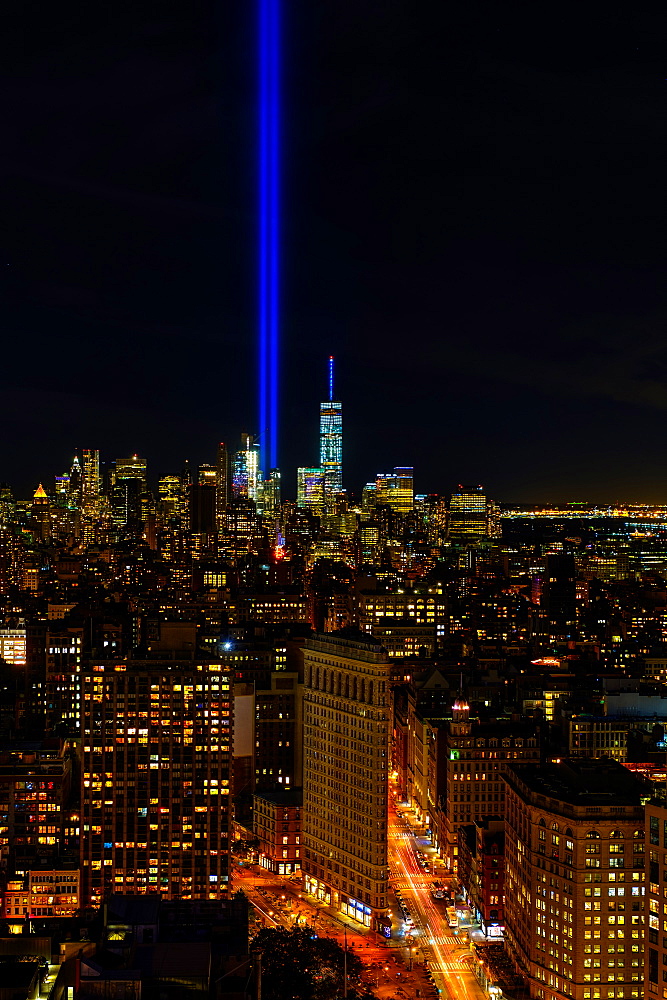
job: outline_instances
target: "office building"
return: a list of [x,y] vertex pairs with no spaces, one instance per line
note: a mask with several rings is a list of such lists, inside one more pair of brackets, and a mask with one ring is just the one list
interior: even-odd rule
[[51,516],[49,499],[40,482],[37,489],[34,493],[31,507],[30,522],[30,527],[36,538],[42,541],[49,541],[51,534]]
[[11,528],[0,527],[0,595],[6,595],[12,587],[20,586],[23,579],[23,567],[25,559],[25,550],[23,542]]
[[154,511],[153,499],[147,484],[147,461],[135,454],[127,458],[116,459],[110,472],[109,490],[113,521],[117,527],[128,528],[141,533],[150,513]]
[[407,590],[376,590],[362,591],[359,595],[359,616],[360,626],[364,631],[373,632],[376,627],[388,627],[401,624],[404,628],[410,625],[431,627],[436,637],[444,637],[447,625],[447,606],[446,599],[438,588],[421,586]]
[[450,497],[449,514],[449,536],[453,539],[478,539],[488,535],[487,507],[487,499],[482,486],[467,488],[462,486]]
[[499,817],[486,817],[471,824],[459,828],[459,842],[457,875],[473,914],[483,934],[490,939],[502,939],[504,932],[505,861],[504,856],[504,820]]
[[57,737],[36,743],[8,741],[0,747],[0,859],[4,867],[15,868],[28,867],[35,858],[55,856],[63,851],[66,811],[70,796],[72,775],[72,755],[69,743]]
[[80,667],[84,633],[84,625],[68,625],[62,621],[49,623],[45,633],[44,654],[46,663],[43,692],[37,703],[49,730],[63,723],[71,734],[78,734],[80,729],[81,693]]
[[646,927],[645,931],[647,940],[645,969],[646,997],[667,1000],[667,939],[665,926],[667,899],[667,808],[664,799],[652,798],[645,807],[646,852],[648,861],[647,872],[645,916]]
[[250,500],[257,502],[261,490],[262,476],[260,460],[260,448],[254,437],[244,431],[241,435],[241,448],[235,453],[232,464],[232,495],[235,500]]
[[82,454],[83,456],[83,461],[81,485],[82,495],[82,507],[84,511],[88,511],[94,508],[99,497],[100,485],[99,450],[93,449],[84,449]]
[[83,449],[82,455],[83,463],[81,473],[81,523],[84,543],[88,544],[94,541],[95,535],[95,526],[100,513],[100,479],[99,450],[93,449]]
[[272,672],[269,685],[263,686],[258,678],[255,682],[255,748],[254,752],[255,772],[254,788],[257,792],[276,791],[302,786],[302,748],[301,743],[302,721],[302,690],[297,674],[282,670]]
[[317,516],[322,516],[325,508],[325,476],[324,469],[320,467],[298,467],[297,472],[297,506],[304,509]]
[[308,640],[304,648],[303,825],[305,891],[361,923],[382,932],[387,925],[387,817],[389,749],[391,730],[389,711],[389,659],[384,649],[371,637],[355,631],[322,634]]
[[647,732],[659,723],[667,723],[667,717],[663,714],[652,719],[630,716],[608,716],[576,715],[567,720],[569,756],[594,758],[611,757],[623,763],[628,759],[628,736],[631,731],[642,728]]
[[258,509],[265,517],[273,517],[277,515],[280,510],[281,504],[281,474],[279,469],[275,468],[270,470],[268,475],[261,484],[261,489],[258,501]]
[[515,965],[528,980],[531,997],[548,1000],[636,1000],[643,996],[644,968],[644,862],[645,858],[644,801],[652,792],[649,784],[614,761],[570,760],[541,766],[508,764],[506,768],[505,847],[506,860],[505,937]]
[[68,505],[73,508],[78,508],[81,506],[82,498],[83,472],[78,458],[75,454],[69,474],[69,480],[67,492],[67,497]]
[[25,668],[27,663],[27,632],[25,627],[9,627],[5,628],[0,628],[0,658],[10,665]]
[[225,442],[219,442],[218,446],[216,462],[215,500],[216,523],[218,532],[223,530],[223,520],[225,512],[230,501],[230,484],[229,455]]
[[145,485],[147,481],[147,465],[146,460],[141,458],[136,454],[126,458],[120,458],[115,460],[115,480],[135,478]]
[[66,503],[68,495],[70,483],[70,477],[68,473],[54,477],[54,483],[56,499],[60,503]]
[[262,530],[261,520],[256,511],[254,502],[249,500],[240,500],[231,504],[223,518],[223,529],[219,536],[219,552],[220,556],[234,560],[242,558],[252,551],[257,551],[264,541]]
[[258,594],[243,594],[229,600],[228,607],[229,625],[237,625],[246,622],[253,622],[271,625],[292,622],[304,622],[309,619],[308,602],[306,597],[299,593],[298,588],[267,588],[267,590]]
[[342,402],[334,400],[333,364],[334,360],[332,356],[329,360],[329,399],[320,404],[320,467],[324,470],[325,492],[326,497],[331,499],[343,489],[342,464]]
[[471,718],[468,704],[462,700],[455,702],[452,711],[452,722],[437,728],[436,736],[432,741],[432,753],[437,754],[437,760],[424,768],[428,774],[443,770],[438,782],[440,786],[431,790],[430,801],[442,803],[436,818],[439,826],[438,837],[450,867],[455,867],[458,848],[458,833],[460,826],[477,822],[485,817],[504,815],[505,795],[503,773],[509,762],[521,760],[538,763],[540,759],[540,727],[533,722],[505,720],[486,722]]
[[413,511],[414,505],[413,469],[408,467],[397,467],[392,474],[378,474],[376,478],[376,486],[374,502],[376,506],[383,505],[387,506],[397,513],[408,514]]
[[291,789],[272,793],[266,792],[254,795],[253,826],[253,833],[259,841],[259,865],[277,875],[288,875],[301,869],[301,833],[302,789]]
[[82,804],[81,864],[83,905],[94,905],[112,890],[128,893],[161,893],[163,898],[218,899],[227,896],[232,710],[229,672],[217,661],[172,660],[91,662],[82,666],[83,701],[81,798]]
[[218,526],[217,513],[217,485],[219,476],[217,466],[206,464],[198,467],[196,476],[190,491],[190,525],[192,532],[200,534],[211,534],[216,531]]
[[169,475],[162,478],[158,481],[158,496],[164,514],[169,515],[178,513],[181,494],[181,481],[179,476]]
[[540,604],[545,610],[551,636],[570,636],[576,628],[576,584],[577,572],[574,557],[568,554],[548,554],[546,561],[546,571]]
[[64,917],[75,917],[80,908],[80,871],[73,863],[58,862],[57,867],[45,863],[31,865],[30,870],[19,878],[9,880],[4,891],[0,893],[2,900],[2,918],[10,924],[10,933],[20,934],[23,929],[25,918]]

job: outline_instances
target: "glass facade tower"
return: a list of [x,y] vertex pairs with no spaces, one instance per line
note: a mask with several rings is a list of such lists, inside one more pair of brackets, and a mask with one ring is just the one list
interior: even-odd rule
[[342,478],[342,402],[334,400],[333,385],[333,357],[329,357],[329,399],[320,405],[320,467],[324,470],[325,496],[330,497],[341,491],[343,487]]

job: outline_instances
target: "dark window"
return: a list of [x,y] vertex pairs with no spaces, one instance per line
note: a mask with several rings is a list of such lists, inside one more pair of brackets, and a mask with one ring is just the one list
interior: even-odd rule
[[[657,949],[649,948],[648,974],[649,982],[658,983],[658,953]],[[665,976],[667,982],[667,975],[666,977]]]
[[650,844],[659,846],[659,822],[658,817],[652,816],[650,818]]

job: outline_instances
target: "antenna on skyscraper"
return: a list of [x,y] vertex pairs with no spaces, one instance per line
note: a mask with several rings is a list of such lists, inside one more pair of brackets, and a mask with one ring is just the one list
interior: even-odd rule
[[334,357],[330,355],[329,360],[329,401],[333,401],[334,397],[333,393],[334,379]]

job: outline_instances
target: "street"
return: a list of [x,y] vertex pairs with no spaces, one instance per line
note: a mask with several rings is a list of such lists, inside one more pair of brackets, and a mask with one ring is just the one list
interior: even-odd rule
[[[447,926],[446,900],[437,901],[432,898],[433,883],[444,879],[435,872],[426,873],[417,860],[419,851],[424,852],[425,848],[414,832],[408,820],[409,810],[399,806],[398,811],[392,806],[390,810],[389,835],[389,854],[392,888],[398,896],[394,914],[398,925],[394,932],[403,940],[405,957],[414,949],[413,955],[421,963],[426,961],[436,986],[450,1000],[486,1000],[486,996],[470,968],[471,954],[467,935]],[[398,904],[401,899],[409,911],[411,923],[405,924],[401,922]]]
[[[392,801],[389,818],[389,861],[391,880],[392,939],[388,941],[349,918],[307,896],[299,883],[279,877],[258,866],[235,861],[233,865],[233,888],[243,890],[255,908],[261,926],[290,928],[307,924],[318,934],[335,939],[342,947],[347,939],[348,948],[361,958],[366,968],[363,979],[381,1000],[414,1000],[442,995],[448,1000],[487,1000],[469,965],[472,958],[466,932],[448,927],[445,900],[437,901],[432,898],[433,882],[443,877],[433,873],[426,873],[418,861],[418,852],[426,849],[408,823],[409,811],[400,807],[398,816]],[[399,907],[399,900],[410,912],[410,922],[404,923]]]

